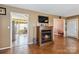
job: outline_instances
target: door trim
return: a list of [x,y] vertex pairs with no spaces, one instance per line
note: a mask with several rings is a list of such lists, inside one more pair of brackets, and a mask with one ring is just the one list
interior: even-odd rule
[[[12,19],[13,21],[12,17],[12,13],[16,13],[17,14],[19,12],[10,12],[10,48],[14,47],[12,45]],[[27,15],[28,15],[28,37],[29,38],[27,39],[30,39],[30,35],[29,34],[30,34],[29,23],[29,14],[24,14]],[[28,45],[29,43],[29,41],[30,40],[28,40]],[[23,14],[25,13],[21,13],[19,14]]]
[[[76,37],[70,36],[67,35],[67,29],[66,27],[66,33],[66,37],[70,37],[78,39],[78,26],[77,28],[76,31],[77,29],[76,34],[77,36]],[[77,17],[75,18],[71,18],[66,20],[72,20],[73,19],[77,21],[75,22],[78,22],[78,18]],[[77,25],[79,24],[77,23],[76,23]],[[68,21],[66,21],[67,22],[68,24]],[[66,25],[66,26],[67,27],[67,23]]]

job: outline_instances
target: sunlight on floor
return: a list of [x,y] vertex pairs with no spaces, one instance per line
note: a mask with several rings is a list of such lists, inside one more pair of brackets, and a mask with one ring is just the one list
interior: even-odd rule
[[15,39],[17,40],[13,41],[13,46],[19,46],[23,45],[28,44],[28,35],[26,34],[16,34],[15,36],[16,38]]

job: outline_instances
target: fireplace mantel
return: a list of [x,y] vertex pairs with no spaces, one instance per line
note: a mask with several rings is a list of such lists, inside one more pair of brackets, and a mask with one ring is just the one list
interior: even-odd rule
[[36,38],[37,45],[41,46],[48,43],[53,42],[53,33],[52,35],[53,31],[53,26],[37,26],[36,29],[37,33],[36,31],[36,35],[37,39]]

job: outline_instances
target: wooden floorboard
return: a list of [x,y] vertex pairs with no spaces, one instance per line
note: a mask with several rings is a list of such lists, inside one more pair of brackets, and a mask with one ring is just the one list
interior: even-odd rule
[[55,36],[54,41],[54,43],[46,45],[40,47],[36,45],[21,45],[23,46],[13,47],[13,48],[0,51],[0,54],[79,54],[79,40],[72,38],[66,38],[59,36]]

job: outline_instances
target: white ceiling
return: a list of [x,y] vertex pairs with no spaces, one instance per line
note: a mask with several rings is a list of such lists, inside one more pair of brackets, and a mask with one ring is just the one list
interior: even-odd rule
[[49,14],[62,16],[66,16],[79,15],[79,4],[10,4],[9,6],[17,7],[27,9],[36,11],[45,13]]

